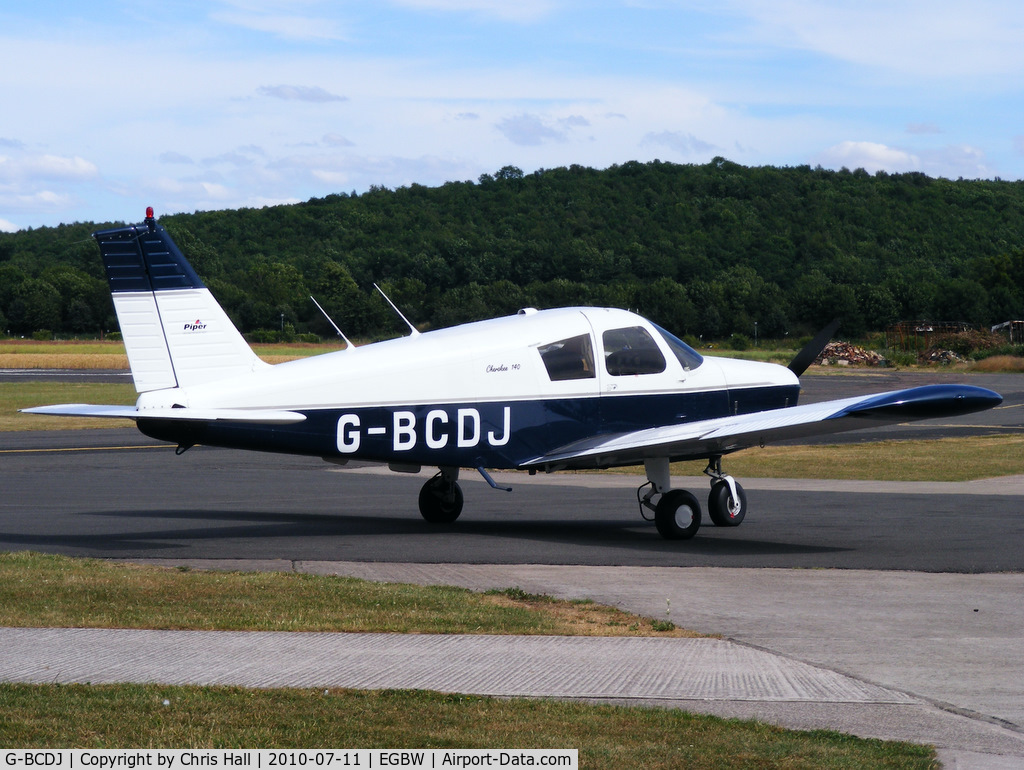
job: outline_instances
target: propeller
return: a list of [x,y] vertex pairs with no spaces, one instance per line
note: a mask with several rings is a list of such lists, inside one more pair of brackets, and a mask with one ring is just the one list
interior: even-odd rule
[[810,342],[801,349],[788,365],[789,369],[799,378],[815,360],[829,342],[840,325],[840,319],[836,318],[816,335]]

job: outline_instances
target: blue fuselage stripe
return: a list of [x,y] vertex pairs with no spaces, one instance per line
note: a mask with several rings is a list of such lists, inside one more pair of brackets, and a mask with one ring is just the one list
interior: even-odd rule
[[436,466],[513,468],[580,439],[796,405],[799,386],[777,386],[727,391],[553,399],[295,410],[307,415],[304,422],[286,425],[259,425],[224,422],[193,423],[163,420],[138,420],[140,430],[152,437],[181,444],[198,444],[329,457]]

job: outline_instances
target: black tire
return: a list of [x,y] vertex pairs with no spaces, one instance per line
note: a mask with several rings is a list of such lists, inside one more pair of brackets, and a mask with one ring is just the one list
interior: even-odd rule
[[697,499],[690,493],[684,490],[670,490],[662,495],[656,506],[655,513],[655,524],[662,537],[671,540],[683,540],[692,538],[698,531],[701,524],[701,511]]
[[464,497],[461,488],[457,482],[445,480],[442,476],[436,476],[424,484],[419,494],[418,503],[421,516],[430,523],[445,524],[455,522],[463,510]]
[[742,523],[747,511],[747,500],[745,492],[740,484],[735,483],[738,501],[733,500],[729,485],[726,481],[718,481],[712,486],[708,501],[708,509],[709,517],[716,526],[725,527],[735,527]]

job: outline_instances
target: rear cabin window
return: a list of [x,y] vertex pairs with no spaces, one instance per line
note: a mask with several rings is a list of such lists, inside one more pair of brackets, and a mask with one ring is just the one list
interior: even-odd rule
[[604,332],[602,341],[604,346],[606,371],[613,376],[639,375],[660,373],[666,370],[666,360],[657,344],[647,330],[642,327],[628,327]]
[[593,347],[589,333],[540,346],[538,349],[551,380],[556,381],[595,378],[595,372]]

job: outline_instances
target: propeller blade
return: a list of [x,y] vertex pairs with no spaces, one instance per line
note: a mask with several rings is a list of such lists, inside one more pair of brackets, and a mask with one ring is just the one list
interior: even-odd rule
[[829,342],[840,325],[840,319],[837,318],[815,336],[789,363],[788,368],[799,378],[815,360]]

